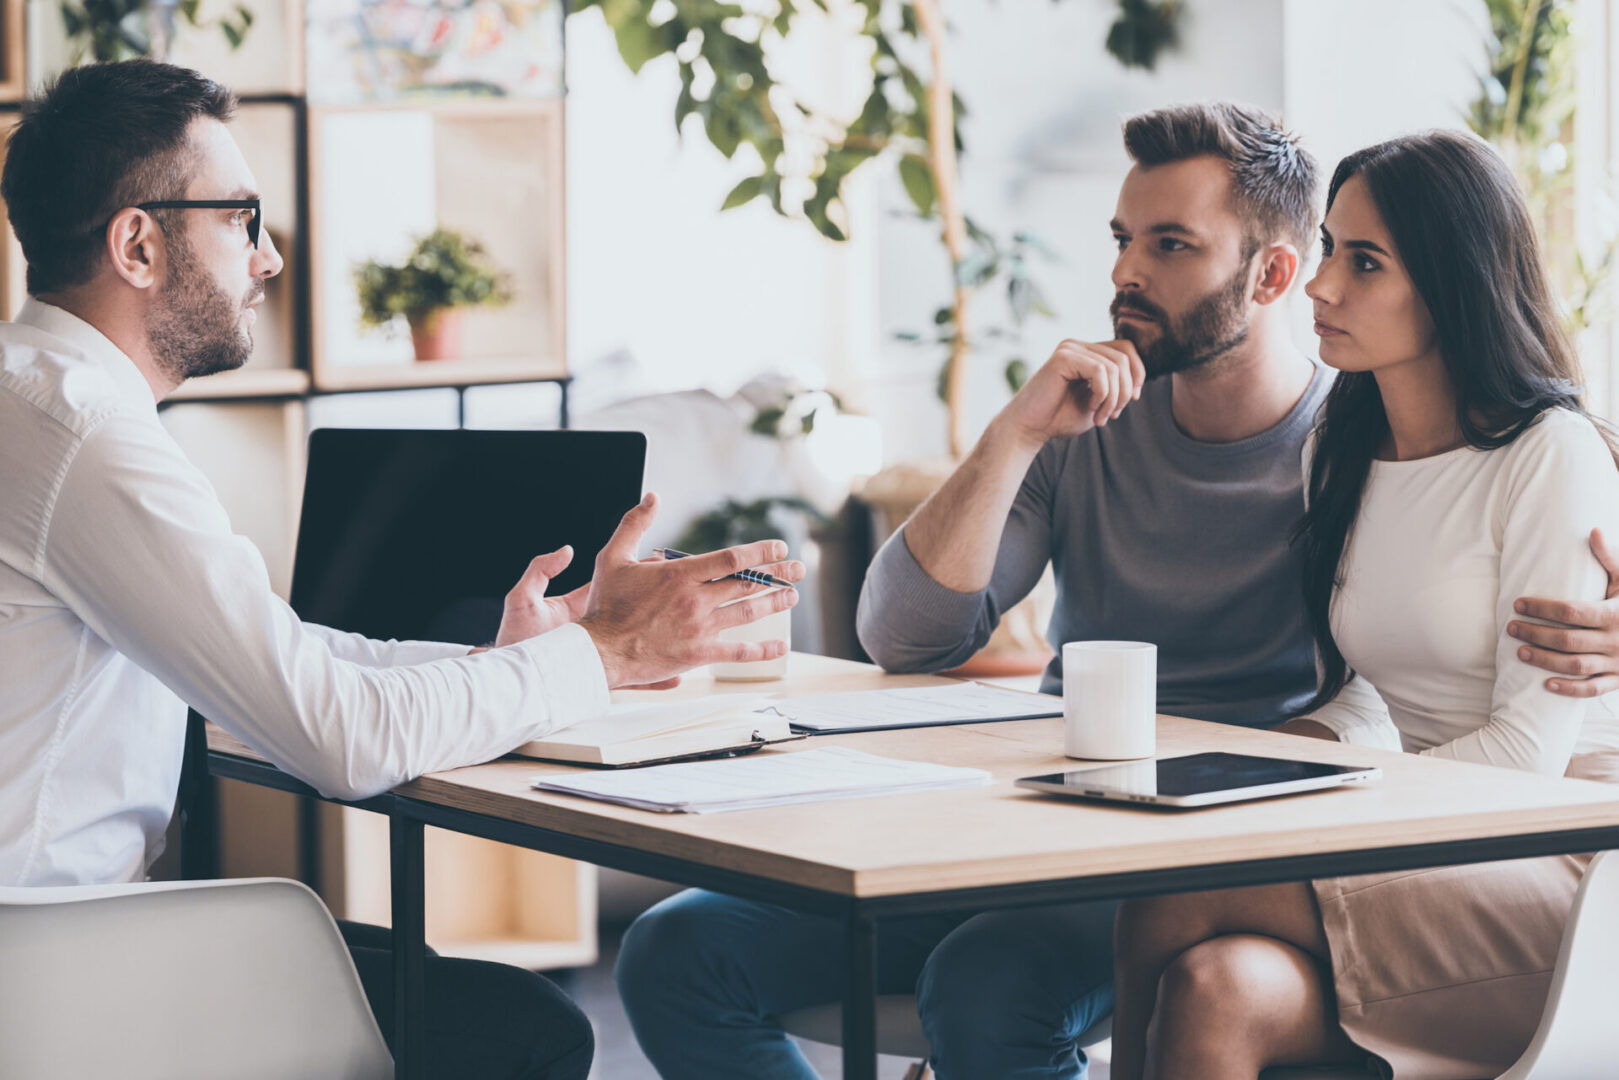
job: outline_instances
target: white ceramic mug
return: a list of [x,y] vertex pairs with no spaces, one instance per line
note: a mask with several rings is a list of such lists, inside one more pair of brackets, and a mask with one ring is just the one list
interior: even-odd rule
[[1064,751],[1067,757],[1091,760],[1120,760],[1152,757],[1155,753],[1157,646],[1151,643],[1116,641],[1069,642],[1063,646],[1064,726]]
[[[767,615],[753,622],[725,629],[719,635],[719,640],[733,642],[785,641],[791,649],[790,621],[792,609],[788,608]],[[716,663],[711,666],[711,674],[717,681],[762,681],[783,678],[787,672],[788,657],[785,653],[774,659],[757,661]],[[756,593],[746,599],[770,594]]]

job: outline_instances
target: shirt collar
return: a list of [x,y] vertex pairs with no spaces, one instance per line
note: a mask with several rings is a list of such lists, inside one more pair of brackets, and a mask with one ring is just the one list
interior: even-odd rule
[[40,330],[67,343],[107,372],[122,395],[154,408],[156,403],[151,386],[134,362],[117,346],[90,323],[59,307],[31,297],[26,300],[14,321]]

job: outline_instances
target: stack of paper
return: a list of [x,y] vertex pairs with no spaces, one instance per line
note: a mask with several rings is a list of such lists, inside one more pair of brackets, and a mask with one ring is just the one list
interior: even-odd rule
[[835,746],[795,752],[763,752],[744,758],[672,764],[619,772],[554,775],[534,781],[535,789],[586,797],[651,811],[703,813],[795,803],[986,784],[992,780],[987,771],[886,758],[845,747]]
[[969,682],[949,685],[836,693],[772,700],[766,710],[790,719],[795,730],[817,733],[862,731],[1062,716],[1061,698]]

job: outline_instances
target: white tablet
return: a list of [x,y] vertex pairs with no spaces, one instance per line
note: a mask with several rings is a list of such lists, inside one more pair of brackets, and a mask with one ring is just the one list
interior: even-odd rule
[[1273,797],[1380,779],[1380,770],[1374,767],[1345,766],[1295,760],[1215,752],[1089,768],[1018,779],[1016,785],[1033,790],[1079,798],[1130,802],[1172,807],[1198,807]]

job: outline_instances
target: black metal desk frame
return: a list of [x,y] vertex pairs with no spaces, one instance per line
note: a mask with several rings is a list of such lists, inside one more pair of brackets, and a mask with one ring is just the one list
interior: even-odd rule
[[[842,920],[846,928],[848,967],[843,1016],[843,1067],[845,1080],[876,1080],[876,926],[881,919],[912,915],[1079,902],[1303,880],[1313,878],[1585,852],[1619,848],[1619,825],[1297,856],[869,898],[856,898],[510,821],[393,793],[350,805],[389,816],[394,965],[396,1078],[420,1080],[425,1076],[423,973],[425,940],[423,828],[431,826],[613,868]],[[209,774],[318,798],[311,788],[266,763],[210,750],[207,756]]]

